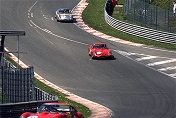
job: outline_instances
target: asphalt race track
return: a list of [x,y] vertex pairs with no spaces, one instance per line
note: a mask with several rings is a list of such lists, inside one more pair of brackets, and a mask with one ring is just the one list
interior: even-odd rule
[[[36,72],[40,74],[41,76],[62,88],[80,96],[103,105],[107,107],[113,111],[113,118],[176,118],[176,88],[175,77],[176,69],[173,68],[176,66],[175,56],[176,52],[160,49],[156,49],[152,47],[138,47],[121,44],[96,37],[80,29],[72,23],[62,23],[58,22],[54,19],[55,11],[59,8],[73,8],[78,4],[79,0],[0,0],[0,30],[23,30],[26,32],[26,36],[20,38],[20,51],[25,52],[20,55],[21,60],[28,65],[34,66]],[[88,55],[88,49],[89,45],[96,42],[103,42],[107,43],[108,47],[113,50],[115,58],[114,60],[92,60]],[[16,51],[17,47],[16,41],[17,37],[8,37],[5,42],[5,46],[11,51]],[[170,70],[163,70],[170,67]],[[155,62],[163,62],[162,64]],[[167,62],[166,60],[173,60]],[[51,31],[54,35],[51,35]]]

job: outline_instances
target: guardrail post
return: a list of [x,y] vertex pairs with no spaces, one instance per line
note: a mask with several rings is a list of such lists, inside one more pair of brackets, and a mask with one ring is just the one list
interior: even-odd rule
[[4,101],[4,69],[3,64],[2,60],[3,62],[4,52],[4,45],[5,39],[5,35],[2,35],[0,39],[1,43],[0,48],[0,59],[1,71],[2,85],[2,101],[1,101],[3,105]]

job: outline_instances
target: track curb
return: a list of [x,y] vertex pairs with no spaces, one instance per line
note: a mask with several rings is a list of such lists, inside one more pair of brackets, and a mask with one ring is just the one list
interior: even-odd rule
[[[49,86],[54,89],[58,91],[69,96],[67,98],[83,105],[87,107],[91,110],[91,116],[88,118],[110,118],[112,115],[112,111],[106,107],[97,103],[94,102],[81,97],[74,94],[61,88],[45,79],[41,76],[35,72],[34,73],[34,77],[40,81],[48,86]],[[23,68],[27,68],[30,67],[17,58],[14,54],[10,53],[9,54],[10,58],[17,63]],[[84,8],[85,10],[85,6],[89,5],[84,1],[86,0],[81,0],[77,6],[74,8],[80,9]],[[78,14],[73,16],[76,17],[76,16],[80,17],[80,15]],[[5,51],[9,52],[8,49],[5,48]],[[85,5],[82,7],[78,6],[80,5]],[[75,11],[77,10],[75,9],[74,9]]]
[[[78,96],[72,93],[61,88],[45,79],[35,72],[34,73],[34,77],[43,83],[52,88],[64,94],[68,95],[68,97],[67,98],[83,105],[87,107],[91,110],[91,116],[88,118],[110,118],[112,114],[112,111],[104,106],[101,105],[92,101],[86,99]],[[16,57],[14,54],[10,53],[9,54],[10,58],[17,63],[19,63],[19,65],[23,68],[27,68],[30,66],[28,66]],[[5,47],[5,51],[10,52],[6,49]]]
[[[74,94],[68,91],[61,88],[45,79],[41,76],[35,72],[34,73],[34,77],[40,81],[48,86],[49,86],[54,89],[58,91],[69,96],[67,98],[83,105],[87,107],[91,110],[91,116],[88,118],[110,118],[112,116],[113,112],[108,108],[104,106],[94,102],[81,97]],[[83,22],[82,19],[81,15],[84,9],[87,7],[88,3],[87,4],[86,0],[81,0],[78,4],[74,9],[73,12],[75,12],[74,17],[78,22],[77,21],[77,26],[79,25],[78,23],[82,23]],[[17,63],[23,68],[28,68],[29,66],[24,63],[15,56],[14,54],[10,53],[9,54],[10,58]],[[83,27],[85,26],[80,26],[78,27],[82,27],[82,29],[86,30],[87,26]],[[5,48],[5,51],[9,52],[8,49]],[[97,31],[96,32],[97,34]]]
[[106,34],[96,30],[90,27],[86,24],[84,22],[82,18],[82,13],[84,10],[88,5],[89,4],[85,1],[87,0],[81,0],[81,2],[75,7],[73,11],[74,17],[75,18],[77,22],[75,23],[73,23],[81,29],[89,33],[98,37],[100,37],[104,39],[120,43],[128,45],[140,47],[140,46],[144,46],[144,44],[141,44],[128,41],[120,39],[121,38],[117,38]]

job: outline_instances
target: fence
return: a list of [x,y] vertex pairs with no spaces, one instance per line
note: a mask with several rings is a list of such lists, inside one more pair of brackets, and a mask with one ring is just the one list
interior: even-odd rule
[[[126,0],[125,3],[125,18],[129,20],[144,26],[150,28],[163,31],[174,33],[176,33],[176,18],[174,15],[173,17],[173,12],[171,8],[170,10],[170,5],[168,2],[168,8],[163,8],[153,5],[152,5],[150,0]],[[171,0],[170,3],[172,2]]]
[[34,70],[33,67],[30,67],[25,69],[21,69],[17,68],[12,64],[5,59],[4,59],[3,63],[3,67],[2,65],[0,70],[1,74],[1,77],[0,77],[2,89],[2,103],[12,103],[23,102],[41,100],[57,100],[57,96],[53,95],[50,94],[40,89],[35,86],[34,74]]
[[135,25],[120,21],[112,17],[108,14],[110,12],[106,10],[110,9],[107,7],[113,7],[108,5],[108,0],[107,1],[105,5],[104,12],[105,16],[105,20],[109,25],[118,30],[126,33],[134,35],[140,37],[152,40],[166,43],[175,44],[176,44],[176,34],[174,33],[170,33],[161,31],[148,28]]
[[29,112],[36,113],[38,108],[44,103],[49,102],[59,102],[56,100],[43,101],[42,99],[42,101],[38,101],[26,102],[21,103],[5,104],[0,104],[0,118],[19,118],[21,114],[25,112]]

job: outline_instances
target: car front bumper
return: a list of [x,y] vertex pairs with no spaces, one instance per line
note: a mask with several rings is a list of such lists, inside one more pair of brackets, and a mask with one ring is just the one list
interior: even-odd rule
[[56,16],[56,19],[59,21],[73,21],[73,17],[62,17]]

